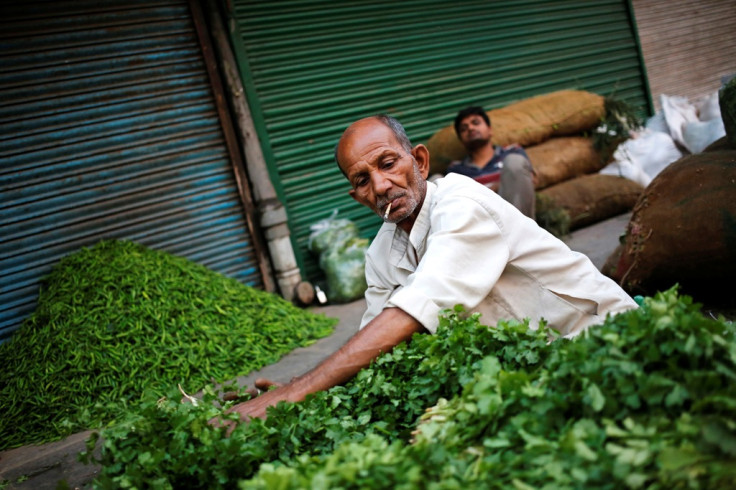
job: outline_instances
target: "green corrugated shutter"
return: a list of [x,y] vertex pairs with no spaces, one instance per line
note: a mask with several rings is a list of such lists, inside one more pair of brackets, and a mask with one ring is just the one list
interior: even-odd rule
[[311,224],[339,209],[339,215],[355,220],[364,236],[374,236],[381,220],[347,196],[348,185],[332,160],[333,148],[344,128],[357,118],[383,112],[399,117],[413,142],[425,142],[434,132],[450,123],[458,109],[475,102],[491,109],[524,98],[561,89],[573,88],[620,97],[651,112],[650,101],[629,1],[621,0],[597,1],[462,1],[344,2],[302,1],[262,2],[235,0],[234,10],[236,51],[268,165],[287,210],[300,264],[307,278],[320,277],[317,263],[306,247]]

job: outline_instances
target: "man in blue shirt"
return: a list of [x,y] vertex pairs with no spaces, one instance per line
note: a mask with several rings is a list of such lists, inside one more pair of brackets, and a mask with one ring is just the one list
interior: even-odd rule
[[492,189],[531,219],[535,219],[534,170],[524,149],[518,145],[498,146],[492,144],[492,131],[490,119],[484,109],[478,106],[472,106],[460,111],[455,118],[454,127],[458,137],[468,151],[468,155],[463,160],[452,162],[446,172],[457,173],[470,177]]

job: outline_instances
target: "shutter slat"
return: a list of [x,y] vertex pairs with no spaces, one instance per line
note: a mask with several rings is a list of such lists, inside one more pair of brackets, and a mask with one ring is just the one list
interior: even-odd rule
[[702,97],[711,95],[721,87],[722,77],[736,74],[736,4],[730,0],[703,0],[696,2],[680,0],[632,0],[636,18],[643,56],[646,63],[649,82],[655,107],[660,110],[660,95],[687,97],[692,103]]
[[42,2],[30,0],[4,8],[0,23],[0,153],[0,219],[3,231],[0,241],[0,341],[6,340],[34,308],[41,280],[62,257],[105,239],[130,240],[193,260],[254,287],[262,287],[263,280],[222,129],[187,0],[154,1],[82,0],[71,2]]

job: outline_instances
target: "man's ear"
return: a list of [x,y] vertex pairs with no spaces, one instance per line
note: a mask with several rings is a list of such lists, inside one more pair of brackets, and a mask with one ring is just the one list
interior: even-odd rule
[[421,173],[425,179],[428,177],[430,165],[429,158],[429,152],[426,146],[422,144],[417,144],[411,151],[411,153],[414,157],[416,161]]

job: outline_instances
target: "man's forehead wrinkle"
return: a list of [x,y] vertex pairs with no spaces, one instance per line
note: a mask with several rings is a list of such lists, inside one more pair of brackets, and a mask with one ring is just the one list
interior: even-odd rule
[[358,134],[355,138],[347,139],[344,146],[346,152],[349,159],[367,159],[372,161],[388,153],[398,153],[398,144],[393,144],[389,141],[371,134],[362,135]]
[[400,155],[401,146],[392,130],[379,119],[371,116],[352,123],[344,132],[338,144],[338,159],[348,178],[352,178],[360,171],[365,171],[363,167],[375,164],[388,153]]
[[368,148],[363,147],[363,150],[357,155],[348,156],[349,172],[353,177],[367,172],[373,165],[378,163],[387,156],[393,155],[397,154],[395,150],[378,142],[367,144]]

